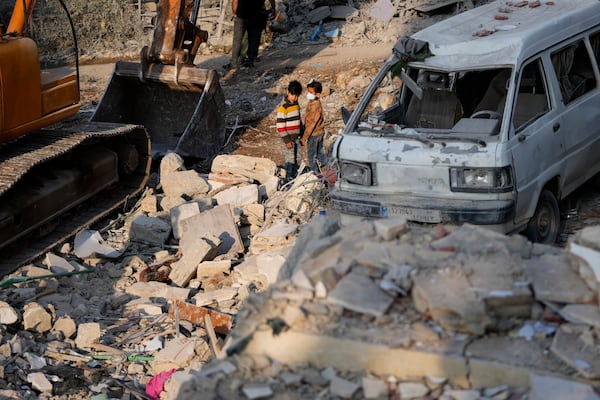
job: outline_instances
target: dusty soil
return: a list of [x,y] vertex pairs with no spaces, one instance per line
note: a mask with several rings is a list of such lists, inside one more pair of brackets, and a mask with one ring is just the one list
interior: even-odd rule
[[[379,44],[349,47],[335,43],[294,44],[284,49],[262,49],[255,68],[226,72],[221,67],[229,62],[229,55],[196,56],[195,64],[201,68],[214,69],[221,73],[220,82],[226,98],[227,112],[226,116],[228,140],[222,152],[270,158],[280,166],[283,162],[283,147],[274,130],[276,114],[275,110],[280,101],[290,80],[296,79],[305,85],[311,79],[322,81],[325,91],[322,101],[326,116],[326,126],[329,146],[342,126],[340,111],[342,105],[351,109],[359,98],[356,94],[356,88],[347,82],[355,77],[369,77],[375,74],[380,64],[391,52],[391,44]],[[558,244],[565,245],[569,237],[585,226],[600,224],[600,185],[590,181],[561,204],[564,220],[564,229]],[[81,66],[81,91],[83,110],[92,111],[99,100],[110,78],[114,63],[85,65]],[[302,95],[300,105],[306,100]]]

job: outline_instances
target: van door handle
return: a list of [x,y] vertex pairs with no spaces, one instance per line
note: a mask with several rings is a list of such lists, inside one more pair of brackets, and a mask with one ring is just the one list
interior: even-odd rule
[[553,126],[552,128],[554,132],[557,132],[560,128],[560,123],[556,122]]

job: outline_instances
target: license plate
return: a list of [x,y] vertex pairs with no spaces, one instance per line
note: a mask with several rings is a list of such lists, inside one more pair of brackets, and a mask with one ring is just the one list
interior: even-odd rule
[[441,212],[440,210],[421,209],[405,207],[382,207],[382,217],[404,217],[408,220],[413,221],[428,223],[438,223],[442,221]]

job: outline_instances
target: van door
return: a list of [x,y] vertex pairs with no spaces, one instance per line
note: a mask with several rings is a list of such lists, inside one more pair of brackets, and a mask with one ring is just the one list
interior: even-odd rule
[[598,118],[600,107],[600,94],[597,88],[597,81],[593,65],[594,61],[584,40],[581,38],[551,53],[551,58],[557,85],[561,98],[558,108],[561,115],[559,133],[564,139],[566,155],[566,162],[564,166],[563,185],[563,196],[566,196],[594,175],[600,167],[600,124]]
[[524,65],[517,76],[518,80],[510,118],[511,124],[509,135],[508,146],[512,155],[517,195],[515,215],[515,224],[520,225],[526,222],[534,213],[540,193],[545,184],[557,174],[564,154],[564,145],[559,131],[560,125],[555,112],[551,111],[551,103],[542,60],[538,58]]

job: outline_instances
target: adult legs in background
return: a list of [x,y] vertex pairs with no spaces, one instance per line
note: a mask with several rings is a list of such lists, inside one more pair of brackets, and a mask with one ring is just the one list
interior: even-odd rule
[[248,26],[248,45],[247,58],[246,62],[248,66],[252,66],[258,56],[258,52],[261,38],[262,31],[263,29],[261,25],[256,26]]
[[233,34],[232,53],[231,60],[230,64],[231,68],[236,68],[240,64],[242,60],[240,58],[242,49],[242,45],[244,34],[248,29],[246,21],[243,19],[235,16]]

